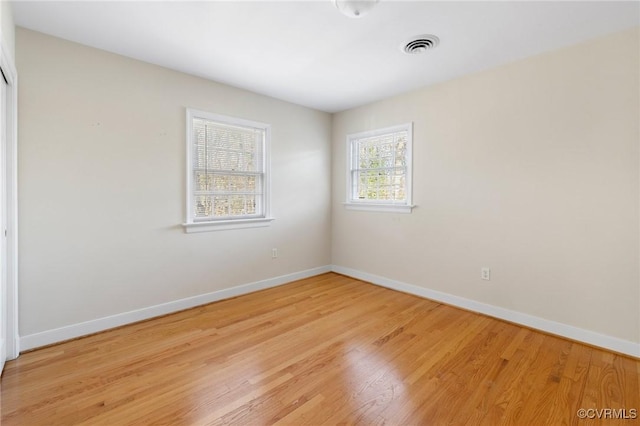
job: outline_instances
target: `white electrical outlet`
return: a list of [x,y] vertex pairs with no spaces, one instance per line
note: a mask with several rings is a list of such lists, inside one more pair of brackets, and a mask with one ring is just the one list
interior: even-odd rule
[[490,268],[486,267],[482,267],[481,270],[481,279],[484,280],[490,280],[491,278],[491,272]]
[[278,249],[276,248],[272,248],[272,259],[276,259],[278,256]]

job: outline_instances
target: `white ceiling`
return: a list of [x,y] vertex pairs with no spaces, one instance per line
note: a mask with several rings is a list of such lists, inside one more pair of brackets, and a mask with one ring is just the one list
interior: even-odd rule
[[[85,1],[17,1],[12,4],[16,25],[77,42],[83,44],[328,112],[337,112],[397,94],[610,33],[640,25],[640,2],[546,1],[461,2],[405,1],[382,0],[369,14],[357,19],[348,18],[340,14],[330,0],[319,1],[259,2],[229,1],[147,1],[107,2]],[[411,36],[432,33],[440,38],[440,47],[421,55],[405,55],[399,46]]]

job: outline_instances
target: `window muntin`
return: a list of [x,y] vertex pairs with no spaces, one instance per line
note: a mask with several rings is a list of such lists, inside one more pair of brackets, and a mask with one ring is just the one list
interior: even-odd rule
[[371,205],[390,205],[411,206],[411,157],[412,127],[410,123],[398,126],[350,135],[348,136],[349,170],[348,183],[347,204]]
[[188,109],[188,124],[189,188],[187,209],[189,214],[187,223],[212,223],[264,218],[268,218],[268,187],[267,152],[271,126],[265,124]]

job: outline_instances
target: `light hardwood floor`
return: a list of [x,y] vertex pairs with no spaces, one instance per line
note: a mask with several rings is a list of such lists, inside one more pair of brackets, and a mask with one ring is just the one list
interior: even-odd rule
[[577,409],[627,409],[607,415],[633,417],[634,410],[640,410],[640,361],[332,273],[185,311],[27,353],[6,365],[1,384],[2,425],[100,425],[313,424],[482,425],[507,424],[538,425],[586,424],[625,425],[638,424],[638,419],[611,419],[579,420]]

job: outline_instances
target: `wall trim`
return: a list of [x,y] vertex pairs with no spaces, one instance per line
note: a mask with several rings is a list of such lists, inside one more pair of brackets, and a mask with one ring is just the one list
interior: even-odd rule
[[7,317],[6,341],[7,359],[14,359],[19,355],[20,347],[19,343],[18,312],[19,307],[18,298],[19,285],[18,276],[18,175],[17,171],[18,165],[17,157],[18,129],[18,76],[14,59],[9,53],[5,40],[0,31],[0,67],[7,81],[7,91],[6,130],[6,148],[4,160],[6,187],[6,232],[6,243],[7,251],[6,255]]
[[20,337],[20,349],[24,351],[80,337],[167,314],[285,284],[329,272],[334,272],[384,287],[418,296],[521,325],[573,340],[635,357],[640,359],[640,344],[554,321],[430,289],[337,265],[329,265],[310,269],[233,287],[140,309],[24,336]]
[[496,318],[580,342],[599,347],[634,357],[640,358],[640,343],[636,343],[622,339],[569,325],[496,306],[438,291],[398,281],[334,264],[331,271],[387,288],[411,294]]
[[331,271],[331,266],[327,265],[263,280],[237,286],[200,295],[177,300],[136,310],[62,327],[28,335],[22,336],[20,340],[20,348],[24,351],[80,337],[167,314],[222,300],[285,284],[298,280],[326,273]]

